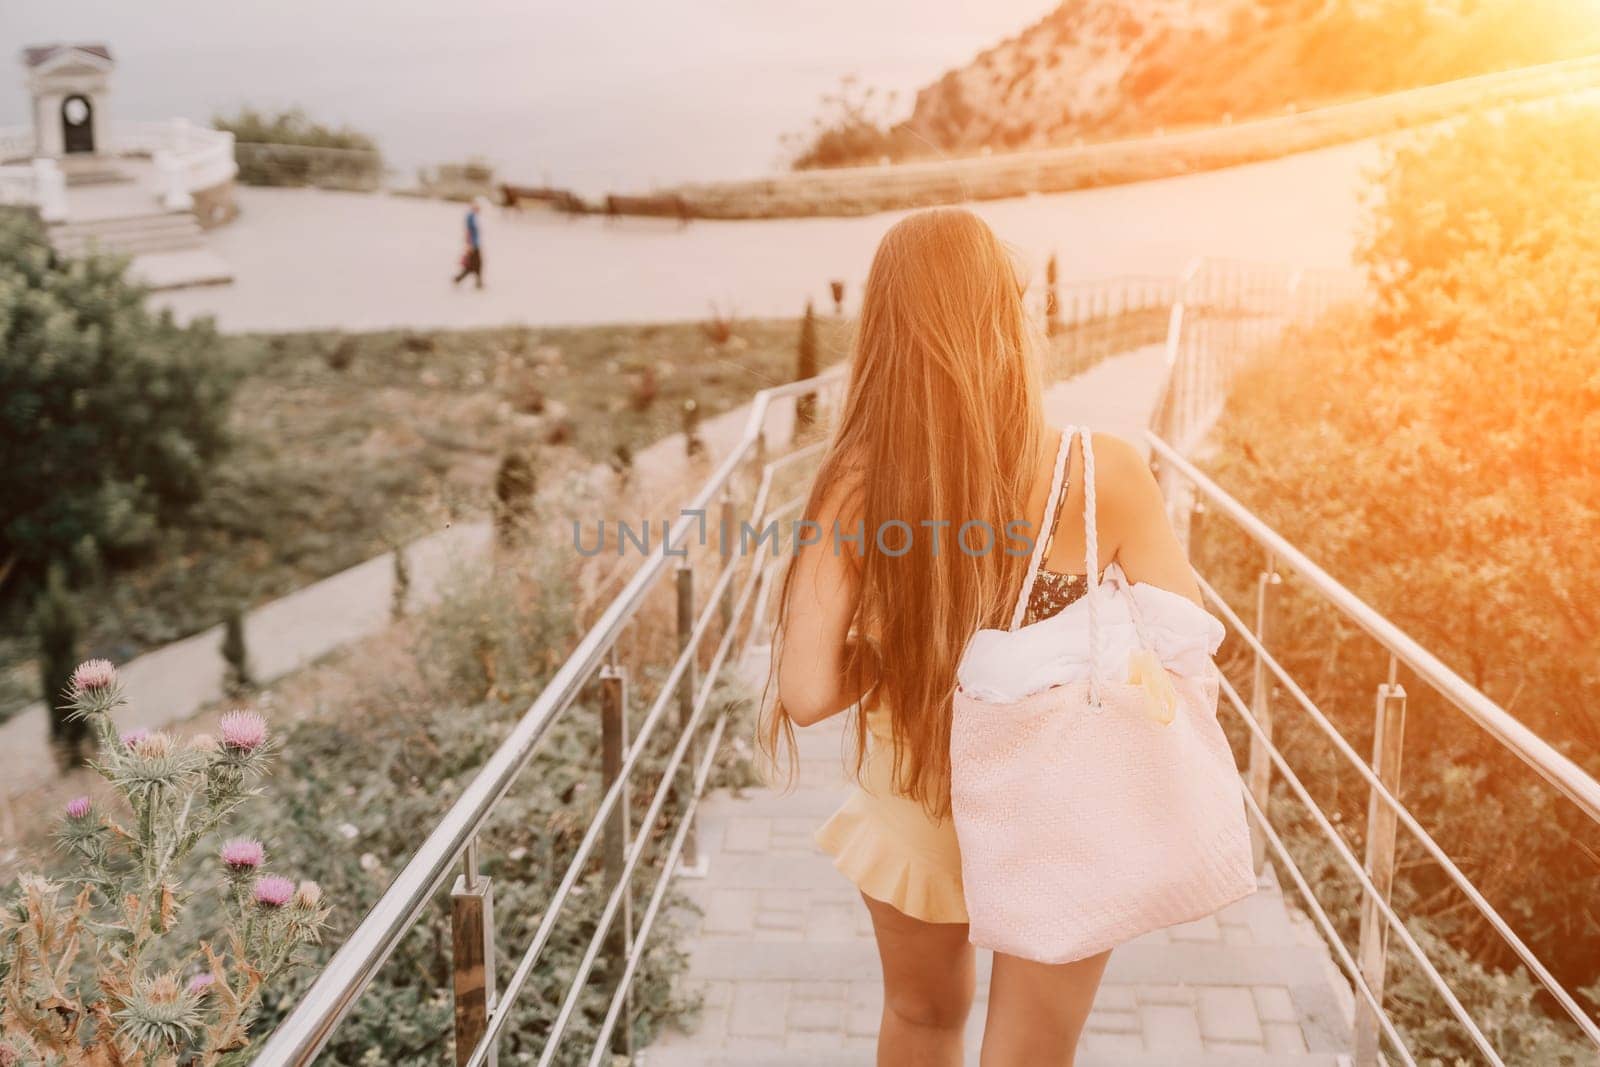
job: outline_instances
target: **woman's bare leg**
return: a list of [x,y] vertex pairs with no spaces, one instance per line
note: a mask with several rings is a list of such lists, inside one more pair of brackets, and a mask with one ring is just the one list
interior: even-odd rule
[[963,1035],[975,987],[974,956],[966,924],[928,923],[907,916],[893,907],[863,895],[872,919],[884,977],[884,1005],[877,1046],[877,1067],[961,1067],[963,1054]]
[[1109,952],[1071,963],[1058,965],[1042,964],[995,952],[989,994],[988,1009],[980,1063],[984,1067],[1072,1067],[1077,1046],[1109,957]]

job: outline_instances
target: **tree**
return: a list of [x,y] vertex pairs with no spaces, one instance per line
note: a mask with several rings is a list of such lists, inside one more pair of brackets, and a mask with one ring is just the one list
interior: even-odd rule
[[99,256],[67,260],[53,253],[36,221],[25,215],[0,215],[0,501],[0,561],[15,558],[19,576],[42,577],[52,562],[81,568],[87,558],[128,556],[150,545],[157,530],[201,495],[209,468],[225,446],[225,418],[235,375],[215,361],[215,330],[207,323],[179,327],[168,314],[153,315],[145,306],[143,290],[126,279],[121,261]]
[[78,663],[82,619],[68,587],[63,567],[51,566],[45,587],[38,599],[34,613],[34,628],[38,646],[38,661],[40,673],[40,696],[48,711],[51,741],[64,768],[82,765],[87,731],[85,722],[71,716],[68,697],[73,672]]
[[221,653],[227,666],[226,686],[230,693],[237,693],[248,689],[255,683],[246,642],[244,612],[236,607],[225,619]]
[[[816,376],[818,372],[816,326],[813,304],[808,301],[802,321],[797,348],[796,381],[802,381]],[[796,428],[809,427],[815,419],[816,397],[815,393],[808,393],[796,399]]]
[[514,448],[504,453],[497,471],[494,486],[496,499],[495,520],[498,545],[503,548],[513,548],[520,542],[528,520],[532,502],[537,490],[537,475],[531,459],[525,449]]

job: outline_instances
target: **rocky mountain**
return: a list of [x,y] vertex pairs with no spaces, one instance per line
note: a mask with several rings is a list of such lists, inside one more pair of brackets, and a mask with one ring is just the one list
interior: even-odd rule
[[1036,147],[1218,123],[1600,51],[1600,17],[1590,0],[1069,0],[1043,18],[918,92],[910,117],[873,115],[861,101],[838,96],[796,156],[796,166],[825,166],[927,155]]

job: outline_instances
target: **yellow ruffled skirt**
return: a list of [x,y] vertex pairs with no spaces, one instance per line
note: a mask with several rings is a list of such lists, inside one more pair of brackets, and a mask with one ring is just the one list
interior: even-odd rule
[[919,803],[896,794],[892,788],[892,750],[887,737],[879,736],[877,712],[868,717],[871,736],[861,782],[845,803],[814,835],[819,846],[833,858],[835,865],[864,895],[888,904],[912,918],[931,923],[964,923],[968,921],[962,882],[960,853],[952,820],[947,817],[935,821]]

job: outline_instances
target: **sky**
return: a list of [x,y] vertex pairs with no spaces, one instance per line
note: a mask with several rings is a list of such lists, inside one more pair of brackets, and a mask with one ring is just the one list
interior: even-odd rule
[[[407,171],[419,165],[483,156],[514,180],[571,186],[584,192],[633,191],[685,179],[750,176],[781,167],[780,135],[809,126],[823,96],[849,73],[874,86],[901,91],[908,109],[911,91],[1019,30],[1057,5],[1051,0],[785,0],[680,0],[676,3],[612,0],[565,3],[482,0],[398,4],[376,0],[284,0],[271,4],[220,4],[207,0],[0,0],[0,52],[14,56],[25,45],[62,40],[109,43],[118,60],[111,106],[113,119],[205,118],[246,105],[264,108],[303,106],[315,117],[373,133],[392,162]],[[0,85],[0,125],[22,123],[27,115],[19,65],[15,79]]]

